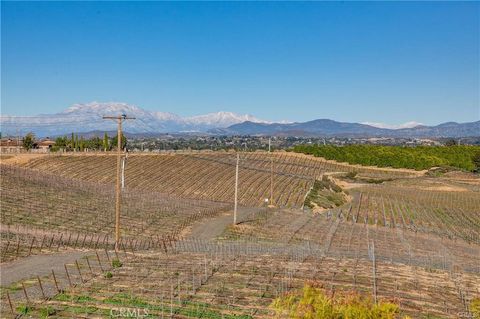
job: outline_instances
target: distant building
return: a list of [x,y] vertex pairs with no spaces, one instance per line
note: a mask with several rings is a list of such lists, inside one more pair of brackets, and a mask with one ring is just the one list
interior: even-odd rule
[[[4,154],[5,153],[10,153],[27,152],[23,146],[23,139],[8,138],[0,139],[0,153]],[[38,141],[33,144],[33,148],[29,151],[37,153],[44,153],[49,152],[51,148],[55,145],[55,141],[54,141],[48,138]]]
[[23,141],[19,139],[4,138],[6,139],[0,139],[0,153],[13,153],[20,152],[24,150],[23,145]]
[[35,148],[39,149],[41,153],[42,152],[47,152],[55,145],[55,141],[51,140],[47,137],[47,138],[40,141],[36,143]]

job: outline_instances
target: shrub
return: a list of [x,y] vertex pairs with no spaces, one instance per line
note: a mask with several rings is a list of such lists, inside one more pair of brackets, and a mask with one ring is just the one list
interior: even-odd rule
[[27,305],[21,305],[17,307],[17,310],[20,314],[25,315],[29,313],[32,309]]
[[113,274],[112,273],[108,271],[108,273],[107,271],[104,275],[105,278],[109,279],[113,277]]
[[115,268],[119,268],[123,266],[123,264],[119,259],[115,258],[112,261],[112,267]]
[[470,311],[474,319],[480,319],[480,297],[479,297],[472,299],[472,300],[470,304]]
[[41,308],[39,312],[40,312],[40,316],[43,318],[47,318],[51,316],[56,314],[56,310],[53,307],[49,306],[44,307],[46,308]]
[[335,319],[340,318],[358,318],[381,319],[394,319],[399,313],[399,305],[386,301],[381,301],[375,304],[369,296],[364,296],[356,292],[343,292],[339,291],[332,295],[328,294],[324,289],[310,284],[306,284],[302,291],[289,293],[274,300],[271,306],[275,311],[278,318],[285,316],[292,319],[309,318]]
[[321,180],[315,180],[314,184],[311,190],[306,197],[303,205],[313,210],[316,206],[327,209],[337,207],[343,205],[346,201],[346,196],[342,188],[333,182],[328,176],[324,175]]
[[346,173],[345,177],[349,179],[355,179],[358,173],[356,171],[352,171],[347,173]]

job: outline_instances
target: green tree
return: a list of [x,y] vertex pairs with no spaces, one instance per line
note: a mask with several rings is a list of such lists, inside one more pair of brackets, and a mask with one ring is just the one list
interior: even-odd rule
[[57,151],[61,149],[66,149],[68,144],[68,139],[65,135],[64,137],[57,137],[55,141],[55,145],[52,147],[52,151]]
[[[122,133],[121,138],[121,149],[124,149],[126,147],[127,141],[126,137]],[[118,140],[118,138],[116,134],[112,139],[111,144],[112,148],[117,148]]]
[[475,168],[474,169],[475,172],[480,173],[480,151],[479,151],[473,156],[472,160]]
[[103,143],[102,139],[96,136],[88,140],[85,141],[85,146],[83,147],[93,150],[102,150],[103,144]]
[[456,140],[454,139],[449,139],[445,142],[445,146],[454,146],[458,144]]
[[375,165],[381,167],[408,168],[420,170],[430,168],[436,166],[448,166],[471,171],[475,169],[473,158],[475,154],[480,152],[480,147],[471,145],[459,145],[447,147],[441,146],[418,146],[414,147],[394,146],[364,145],[349,145],[345,146],[321,145],[298,145],[293,148],[293,151],[309,154],[319,157],[323,157],[327,159],[354,164],[369,165]]
[[31,132],[24,137],[23,142],[23,146],[27,151],[33,148],[34,146],[35,141],[35,137],[33,133]]
[[80,137],[79,144],[78,146],[80,151],[83,151],[85,147],[85,141],[83,137],[84,136]]
[[109,150],[109,138],[106,132],[104,134],[103,143],[103,147],[104,151],[105,151]]

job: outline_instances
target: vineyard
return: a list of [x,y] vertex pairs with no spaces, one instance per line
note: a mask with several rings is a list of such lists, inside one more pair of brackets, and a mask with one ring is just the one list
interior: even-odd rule
[[[114,250],[114,190],[116,157],[108,154],[39,156],[15,165],[1,164],[1,239],[0,246],[2,273],[1,294],[1,318],[100,318],[123,317],[164,318],[273,318],[275,313],[271,303],[277,298],[302,289],[307,282],[319,285],[333,298],[338,291],[355,291],[376,301],[389,301],[399,306],[399,316],[409,315],[413,318],[474,318],[473,301],[480,296],[480,180],[476,174],[455,172],[433,177],[424,172],[355,166],[300,154],[281,152],[240,153],[238,195],[240,207],[238,225],[231,224],[234,195],[236,154],[225,152],[182,152],[162,154],[129,154],[125,171],[125,187],[122,191],[122,237],[118,252]],[[334,194],[342,194],[342,200],[334,205],[312,209],[304,203]],[[28,275],[19,274],[18,269],[28,268],[36,268]],[[265,202],[272,190],[272,205],[266,207]],[[38,263],[42,258],[50,260],[47,266]]]
[[[128,157],[125,173],[127,187],[170,194],[184,198],[203,199],[226,202],[232,202],[234,195],[235,166],[236,158],[235,154],[221,153],[217,154],[205,153],[193,153],[189,154],[143,155],[132,155]],[[317,177],[326,172],[358,171],[360,175],[376,178],[403,176],[414,176],[414,172],[357,168],[310,157],[286,153],[273,153],[273,155],[261,152],[241,154],[239,176],[239,203],[246,206],[262,206],[265,198],[270,198],[270,178],[273,171],[274,204],[283,207],[301,207],[306,193]],[[71,178],[99,183],[114,184],[116,156],[49,156],[36,159],[26,163],[25,167]]]

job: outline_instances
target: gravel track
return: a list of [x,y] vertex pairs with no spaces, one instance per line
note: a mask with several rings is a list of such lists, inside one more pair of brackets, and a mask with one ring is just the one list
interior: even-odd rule
[[[216,218],[205,219],[193,225],[191,230],[187,238],[191,239],[212,240],[221,235],[224,231],[226,227],[233,223],[233,211],[230,211],[222,215],[215,217]],[[237,212],[237,222],[241,223],[251,219],[256,212],[260,212],[264,208],[239,208]]]
[[76,262],[74,261],[90,254],[92,252],[84,251],[70,251],[53,254],[35,255],[16,260],[0,265],[0,285],[4,287],[20,281],[32,278],[40,275],[40,277],[51,274],[52,268],[56,273],[64,272],[64,264]]

